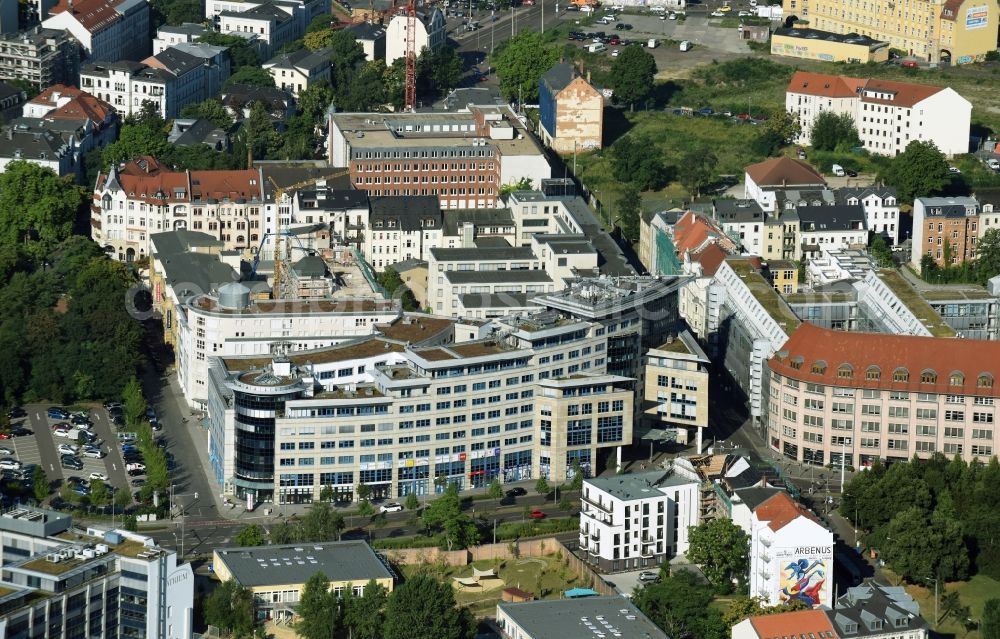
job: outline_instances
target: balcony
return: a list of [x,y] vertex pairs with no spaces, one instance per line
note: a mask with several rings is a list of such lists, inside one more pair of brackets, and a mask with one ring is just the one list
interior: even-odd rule
[[609,515],[612,514],[611,505],[606,506],[602,503],[596,502],[586,497],[581,496],[581,501],[592,506],[597,509]]
[[762,553],[759,558],[765,563],[770,563],[772,558],[771,557],[771,556],[766,553]]
[[770,547],[772,543],[771,539],[765,537],[761,537],[760,540],[761,545],[768,548]]

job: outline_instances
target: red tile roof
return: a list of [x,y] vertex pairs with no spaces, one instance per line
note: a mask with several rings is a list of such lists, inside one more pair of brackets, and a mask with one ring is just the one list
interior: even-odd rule
[[[911,107],[945,89],[941,87],[876,79],[870,79],[865,83],[861,96],[861,100],[866,103],[885,104],[897,106]],[[893,99],[880,99],[864,95],[868,91],[875,91],[893,93]]]
[[758,520],[768,522],[768,527],[775,531],[779,530],[799,517],[805,517],[819,524],[816,516],[803,505],[795,502],[789,494],[783,491],[777,493],[760,504],[754,511]]
[[50,10],[50,16],[69,11],[83,27],[93,34],[101,31],[123,18],[114,8],[119,2],[104,0],[62,0]]
[[786,90],[793,93],[799,93],[827,97],[845,98],[856,97],[859,89],[864,84],[864,80],[845,76],[840,76],[803,71],[796,71],[793,75]]
[[716,272],[721,264],[729,254],[717,243],[711,243],[699,252],[691,255],[691,260],[700,263],[705,276],[713,276]]
[[56,84],[47,88],[28,102],[31,104],[35,104],[44,106],[57,107],[58,105],[56,98],[73,98],[85,94],[82,90],[76,87],[60,84]]
[[814,636],[820,639],[828,639],[836,636],[829,618],[825,612],[817,609],[785,612],[768,615],[750,617],[749,619],[759,639],[782,639],[787,638],[794,639],[800,636]]
[[87,118],[98,125],[104,122],[115,110],[109,104],[90,94],[84,93],[45,115],[46,118],[59,119],[78,119]]
[[709,240],[713,238],[726,238],[724,231],[716,226],[709,220],[689,210],[677,220],[673,227],[673,242],[678,254],[682,256],[686,251],[699,249]]
[[259,200],[263,199],[259,171],[250,169],[251,170],[214,171],[191,171],[191,186],[192,194],[195,198],[220,200],[227,198],[234,200],[239,199],[250,199],[255,196]]
[[[997,393],[992,384],[1000,378],[1000,342],[963,339],[835,331],[804,322],[769,362],[769,367],[777,373],[803,381],[852,388],[877,388],[913,392],[992,396]],[[924,371],[935,373],[936,381],[932,383],[921,383]],[[839,368],[849,365],[851,377],[839,377]],[[894,381],[894,374],[906,372],[906,381]],[[951,375],[960,374],[959,383],[951,385]]]
[[745,170],[747,175],[759,186],[799,186],[826,185],[825,179],[813,167],[806,163],[798,160],[784,156],[770,159],[748,166]]

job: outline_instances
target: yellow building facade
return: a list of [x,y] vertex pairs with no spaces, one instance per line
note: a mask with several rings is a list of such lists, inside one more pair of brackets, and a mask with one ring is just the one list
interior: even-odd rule
[[997,0],[783,0],[784,15],[797,17],[811,28],[841,34],[853,33],[888,42],[891,47],[932,63],[964,64],[983,60],[987,52],[997,49],[998,17],[999,12]]
[[888,43],[864,36],[839,34],[815,29],[797,28],[778,28],[773,34],[771,40],[771,54],[776,55],[833,62],[881,63],[888,60],[890,47]]

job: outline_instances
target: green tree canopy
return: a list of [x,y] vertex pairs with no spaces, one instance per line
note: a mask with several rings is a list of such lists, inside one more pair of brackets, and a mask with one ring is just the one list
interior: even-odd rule
[[718,163],[718,159],[714,152],[706,148],[688,150],[682,155],[677,165],[677,177],[680,182],[693,197],[699,197],[703,188],[711,183],[715,176],[715,170]]
[[750,617],[777,614],[795,610],[807,609],[808,605],[800,599],[792,599],[788,603],[770,606],[760,597],[753,597],[741,596],[733,599],[723,616],[723,622],[726,627],[731,627]]
[[132,114],[126,118],[121,129],[118,140],[106,146],[101,153],[102,163],[102,169],[106,171],[108,166],[128,161],[140,156],[146,155],[161,159],[165,157],[170,147],[167,141],[167,127],[165,122],[156,111],[150,108],[144,108],[138,113]]
[[228,47],[231,63],[231,67],[234,73],[244,67],[259,67],[261,62],[257,53],[247,39],[238,36],[219,33],[213,31],[198,38],[199,42],[220,46]]
[[37,502],[41,502],[49,496],[50,489],[50,485],[46,474],[41,465],[36,465],[32,472],[32,492]]
[[656,149],[655,143],[648,139],[638,139],[634,136],[624,136],[613,144],[608,151],[612,162],[611,168],[613,177],[620,182],[631,183],[640,191],[646,191],[658,189],[665,185],[669,179],[669,172]]
[[985,284],[988,279],[1000,274],[1000,229],[994,228],[990,228],[981,236],[976,247],[977,254],[976,267],[979,273],[978,278],[981,284]]
[[838,150],[845,151],[860,144],[860,140],[853,118],[848,114],[839,114],[829,111],[821,111],[814,121],[810,135],[810,143],[813,148],[823,151],[829,151]]
[[435,49],[423,48],[417,61],[417,67],[418,91],[422,94],[428,94],[438,97],[442,97],[457,86],[462,76],[463,70],[463,63],[455,49],[449,46],[443,46]]
[[385,623],[385,613],[389,595],[385,587],[372,580],[365,585],[361,596],[354,596],[352,590],[345,589],[342,602],[343,616],[343,624],[348,628],[353,639],[381,639],[383,635],[383,627]]
[[614,100],[619,103],[628,104],[631,111],[636,103],[644,101],[652,95],[657,67],[655,60],[646,48],[635,46],[622,47],[620,54],[611,65],[611,69],[613,81],[612,85]]
[[20,252],[37,259],[43,259],[59,243],[71,235],[77,214],[83,203],[82,191],[72,184],[71,178],[60,178],[52,170],[30,162],[16,160],[7,164],[0,178],[0,262],[4,255],[11,256],[8,264],[12,266],[15,260],[13,256]]
[[457,488],[454,484],[450,484],[444,493],[436,499],[432,501],[424,511],[422,517],[424,524],[430,529],[440,529],[444,534],[448,550],[452,550],[453,547],[464,548],[478,543],[480,538],[479,532],[472,519],[462,511],[461,502]]
[[260,67],[250,66],[246,66],[240,68],[229,77],[223,87],[228,88],[235,85],[245,85],[263,87],[275,87],[275,83],[273,78],[268,71]]
[[266,544],[266,535],[264,529],[258,524],[248,524],[242,528],[235,538],[235,543],[240,546],[260,546]]
[[238,637],[246,636],[252,632],[254,625],[254,602],[252,592],[247,588],[240,585],[234,580],[227,580],[218,585],[205,600],[204,607],[204,614],[206,623],[216,626],[225,632]]
[[914,198],[940,195],[951,181],[951,176],[946,158],[938,149],[933,142],[912,141],[901,154],[889,159],[879,176],[883,182],[896,188],[899,202],[912,202]]
[[540,476],[537,481],[534,488],[536,493],[542,496],[547,496],[551,492],[551,488],[548,482],[544,476]]
[[713,596],[712,589],[699,581],[695,574],[689,571],[682,570],[664,578],[659,582],[646,585],[637,591],[633,598],[634,603],[647,617],[670,637],[678,639],[723,639],[729,636],[728,628],[724,625],[720,613],[712,606]]
[[300,528],[299,541],[314,543],[338,541],[345,526],[344,517],[328,503],[313,503],[299,523]]
[[627,184],[617,202],[617,215],[620,224],[622,235],[627,239],[635,241],[639,239],[642,212],[641,205],[642,203],[640,194],[633,184]]
[[333,639],[337,630],[339,605],[336,596],[330,589],[330,583],[327,577],[321,572],[317,572],[310,577],[304,585],[296,611],[298,618],[294,625],[296,633],[305,639]]
[[416,575],[393,590],[387,601],[383,635],[384,639],[472,639],[475,633],[475,624],[467,608],[457,608],[452,586],[425,575]]
[[993,598],[988,600],[984,603],[979,629],[981,639],[1000,639],[1000,599]]
[[512,101],[535,102],[538,98],[539,80],[559,60],[559,49],[547,41],[544,35],[538,32],[526,30],[496,47],[492,59],[493,65],[500,80],[500,91],[506,99]]
[[713,585],[722,592],[731,592],[734,581],[744,582],[747,576],[749,551],[749,539],[745,533],[729,519],[721,518],[708,521],[689,529],[689,548],[686,558],[699,566]]
[[228,130],[233,125],[233,119],[219,98],[210,98],[201,102],[188,104],[181,111],[181,117],[185,118],[206,119],[222,129]]

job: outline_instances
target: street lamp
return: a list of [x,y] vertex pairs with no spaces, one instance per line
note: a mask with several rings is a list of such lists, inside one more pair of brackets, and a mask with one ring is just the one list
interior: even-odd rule
[[935,590],[934,593],[935,606],[935,610],[934,625],[937,626],[938,624],[938,611],[939,602],[938,593],[938,579],[931,577],[925,577],[924,580],[927,581],[933,581]]
[[[181,497],[186,497],[190,496],[197,500],[198,498],[198,492],[183,494],[174,494],[174,485],[171,483],[170,492],[169,511],[173,519],[173,508],[175,499]],[[184,553],[185,527],[185,516],[184,511],[185,507],[182,503],[180,510],[181,529],[180,550],[180,558],[183,562]]]

